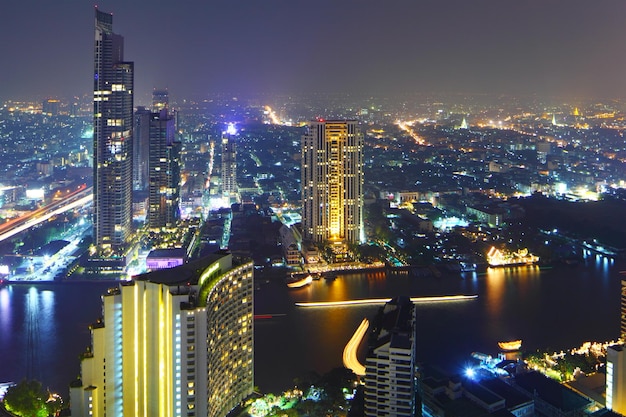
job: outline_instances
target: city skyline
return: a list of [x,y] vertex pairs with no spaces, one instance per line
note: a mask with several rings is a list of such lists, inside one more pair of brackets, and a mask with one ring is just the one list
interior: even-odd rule
[[[148,103],[152,89],[168,88],[179,99],[219,92],[238,94],[277,93],[291,94],[336,91],[355,94],[379,94],[445,92],[464,94],[529,94],[595,97],[622,97],[626,95],[626,83],[621,82],[626,66],[622,53],[625,34],[620,18],[626,10],[626,4],[615,0],[596,3],[577,1],[564,3],[559,1],[503,2],[485,0],[468,3],[451,0],[436,2],[395,1],[392,5],[369,1],[295,3],[286,1],[227,3],[186,2],[173,7],[167,2],[135,3],[107,0],[98,3],[99,8],[116,14],[116,28],[127,37],[127,55],[132,56],[142,77],[137,80],[137,104]],[[92,32],[87,24],[93,5],[75,0],[59,3],[41,4],[31,1],[9,3],[0,19],[0,31],[10,41],[0,46],[0,54],[6,58],[3,74],[7,81],[0,90],[0,100],[82,96],[89,92],[88,64],[84,63],[92,47],[86,34]],[[155,42],[154,22],[160,22],[160,29]],[[168,50],[167,60],[156,51]]]

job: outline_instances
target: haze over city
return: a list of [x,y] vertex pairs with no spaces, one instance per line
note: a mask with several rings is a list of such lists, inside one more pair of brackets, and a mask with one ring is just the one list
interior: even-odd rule
[[626,123],[626,1],[390,0],[245,0],[217,1],[104,0],[100,2],[11,0],[0,11],[0,226],[0,415],[272,417],[276,416],[419,417],[615,417],[626,416],[626,226]]
[[[578,97],[620,97],[626,95],[626,66],[624,17],[626,3],[620,0],[590,1],[503,1],[489,0],[397,1],[387,2],[367,0],[265,1],[138,1],[102,0],[96,5],[115,14],[116,30],[126,38],[126,53],[136,64],[136,103],[147,103],[152,88],[168,88],[174,98],[195,98],[218,92],[246,95],[283,93],[288,94],[340,92],[367,95],[391,95],[401,93],[509,94]],[[93,40],[84,34],[92,32],[94,3],[81,0],[50,2],[29,0],[4,2],[0,22],[2,62],[0,100],[82,96],[92,89],[90,56],[93,52]]]

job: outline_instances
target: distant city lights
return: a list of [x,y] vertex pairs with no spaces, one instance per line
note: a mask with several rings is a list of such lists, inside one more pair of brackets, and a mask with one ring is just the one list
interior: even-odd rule
[[234,123],[228,123],[228,124],[227,128],[226,133],[230,135],[235,135],[237,134],[237,130]]

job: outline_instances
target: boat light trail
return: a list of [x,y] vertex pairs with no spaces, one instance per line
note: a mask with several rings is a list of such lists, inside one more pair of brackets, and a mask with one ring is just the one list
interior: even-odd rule
[[345,367],[353,371],[357,376],[365,376],[367,368],[358,361],[357,354],[358,349],[369,326],[369,321],[366,319],[363,320],[351,338],[346,345],[343,352],[343,363]]
[[[299,307],[325,307],[348,306],[360,305],[383,304],[393,300],[390,298],[373,298],[371,299],[350,300],[342,301],[312,302],[298,302],[294,304]],[[419,297],[411,297],[410,300],[415,303],[443,302],[450,301],[462,301],[475,299],[479,296],[475,294],[473,295],[455,295],[441,296]]]

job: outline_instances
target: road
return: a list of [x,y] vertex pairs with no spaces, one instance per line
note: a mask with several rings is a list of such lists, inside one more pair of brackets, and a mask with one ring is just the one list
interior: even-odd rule
[[83,207],[91,202],[93,197],[93,187],[86,187],[84,184],[76,190],[70,193],[61,200],[57,201],[33,211],[25,215],[12,219],[4,224],[0,225],[0,241],[5,240],[21,232],[29,229],[49,219],[54,216],[76,208]]

